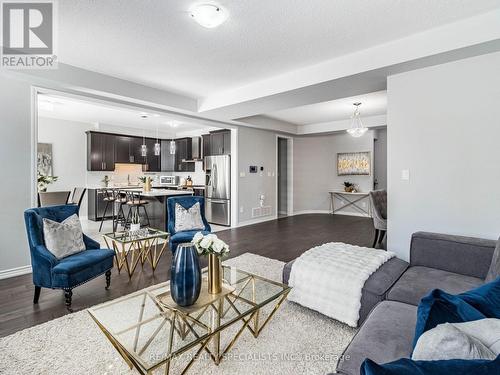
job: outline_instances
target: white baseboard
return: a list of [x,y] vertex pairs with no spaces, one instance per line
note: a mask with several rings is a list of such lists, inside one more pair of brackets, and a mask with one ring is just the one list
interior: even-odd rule
[[355,212],[335,212],[335,215],[339,215],[354,216],[361,217],[370,218],[370,216],[366,214]]
[[32,268],[30,264],[26,266],[18,267],[10,269],[0,271],[0,279],[4,279],[22,275],[27,274],[32,272]]
[[[302,210],[298,211],[294,211],[293,215],[312,214],[332,214],[331,210]],[[335,212],[335,215],[358,216],[356,217],[370,217],[365,214],[354,212]]]
[[234,228],[241,227],[245,226],[252,225],[277,219],[277,216],[267,216],[269,217],[265,217],[254,219],[253,219],[238,223]]
[[293,215],[314,214],[331,214],[331,211],[329,210],[300,210],[294,212]]

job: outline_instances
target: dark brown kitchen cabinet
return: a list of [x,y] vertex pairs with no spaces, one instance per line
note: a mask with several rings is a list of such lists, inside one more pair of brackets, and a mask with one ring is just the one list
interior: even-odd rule
[[161,155],[155,155],[154,153],[154,149],[156,141],[156,139],[146,138],[147,154],[145,158],[145,162],[143,165],[143,171],[148,172],[157,172],[161,171]]
[[221,155],[225,155],[230,154],[231,150],[231,135],[230,130],[223,130],[210,133],[210,156]]
[[115,137],[109,134],[96,132],[87,132],[87,171],[113,171],[115,168]]
[[175,171],[184,172],[191,172],[195,171],[195,163],[191,162],[185,162],[192,159],[192,142],[191,138],[181,138],[175,140],[176,145],[175,162]]
[[175,163],[176,165],[175,154],[170,154],[170,144],[171,140],[162,140],[161,143],[161,171],[167,172],[171,172],[175,171]]
[[210,143],[210,134],[206,134],[202,135],[203,150],[203,154],[202,155],[203,157],[207,156],[211,156]]
[[115,136],[115,159],[116,163],[133,163],[134,159],[131,146],[132,141],[132,137],[128,136]]

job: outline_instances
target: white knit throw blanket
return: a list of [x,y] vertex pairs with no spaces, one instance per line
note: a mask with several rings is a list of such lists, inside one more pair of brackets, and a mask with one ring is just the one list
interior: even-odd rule
[[319,312],[353,327],[357,326],[361,304],[362,289],[367,279],[383,264],[396,255],[392,252],[350,245],[343,243],[332,242],[310,249],[300,256],[293,264],[288,284],[293,287],[288,296],[289,300]]

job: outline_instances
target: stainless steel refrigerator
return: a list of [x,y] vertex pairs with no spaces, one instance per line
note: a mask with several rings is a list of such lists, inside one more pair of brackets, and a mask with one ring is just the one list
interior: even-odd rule
[[230,173],[230,155],[220,155],[218,156],[205,156],[204,163],[206,176],[205,191],[205,212],[207,220],[210,223],[229,226],[231,224],[230,217],[231,213],[230,204],[231,180]]

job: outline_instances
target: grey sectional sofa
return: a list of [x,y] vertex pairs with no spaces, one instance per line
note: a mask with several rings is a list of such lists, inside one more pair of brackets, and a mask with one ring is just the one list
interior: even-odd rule
[[[424,232],[413,233],[411,241],[409,264],[398,259],[392,259],[377,270],[367,281],[363,290],[360,317],[361,328],[345,351],[337,369],[339,373],[347,375],[359,375],[361,363],[368,357],[378,363],[384,363],[410,356],[416,321],[417,306],[421,298],[433,289],[439,288],[453,294],[466,291],[483,284],[493,257],[497,241]],[[284,266],[283,279],[287,283],[293,261]]]

